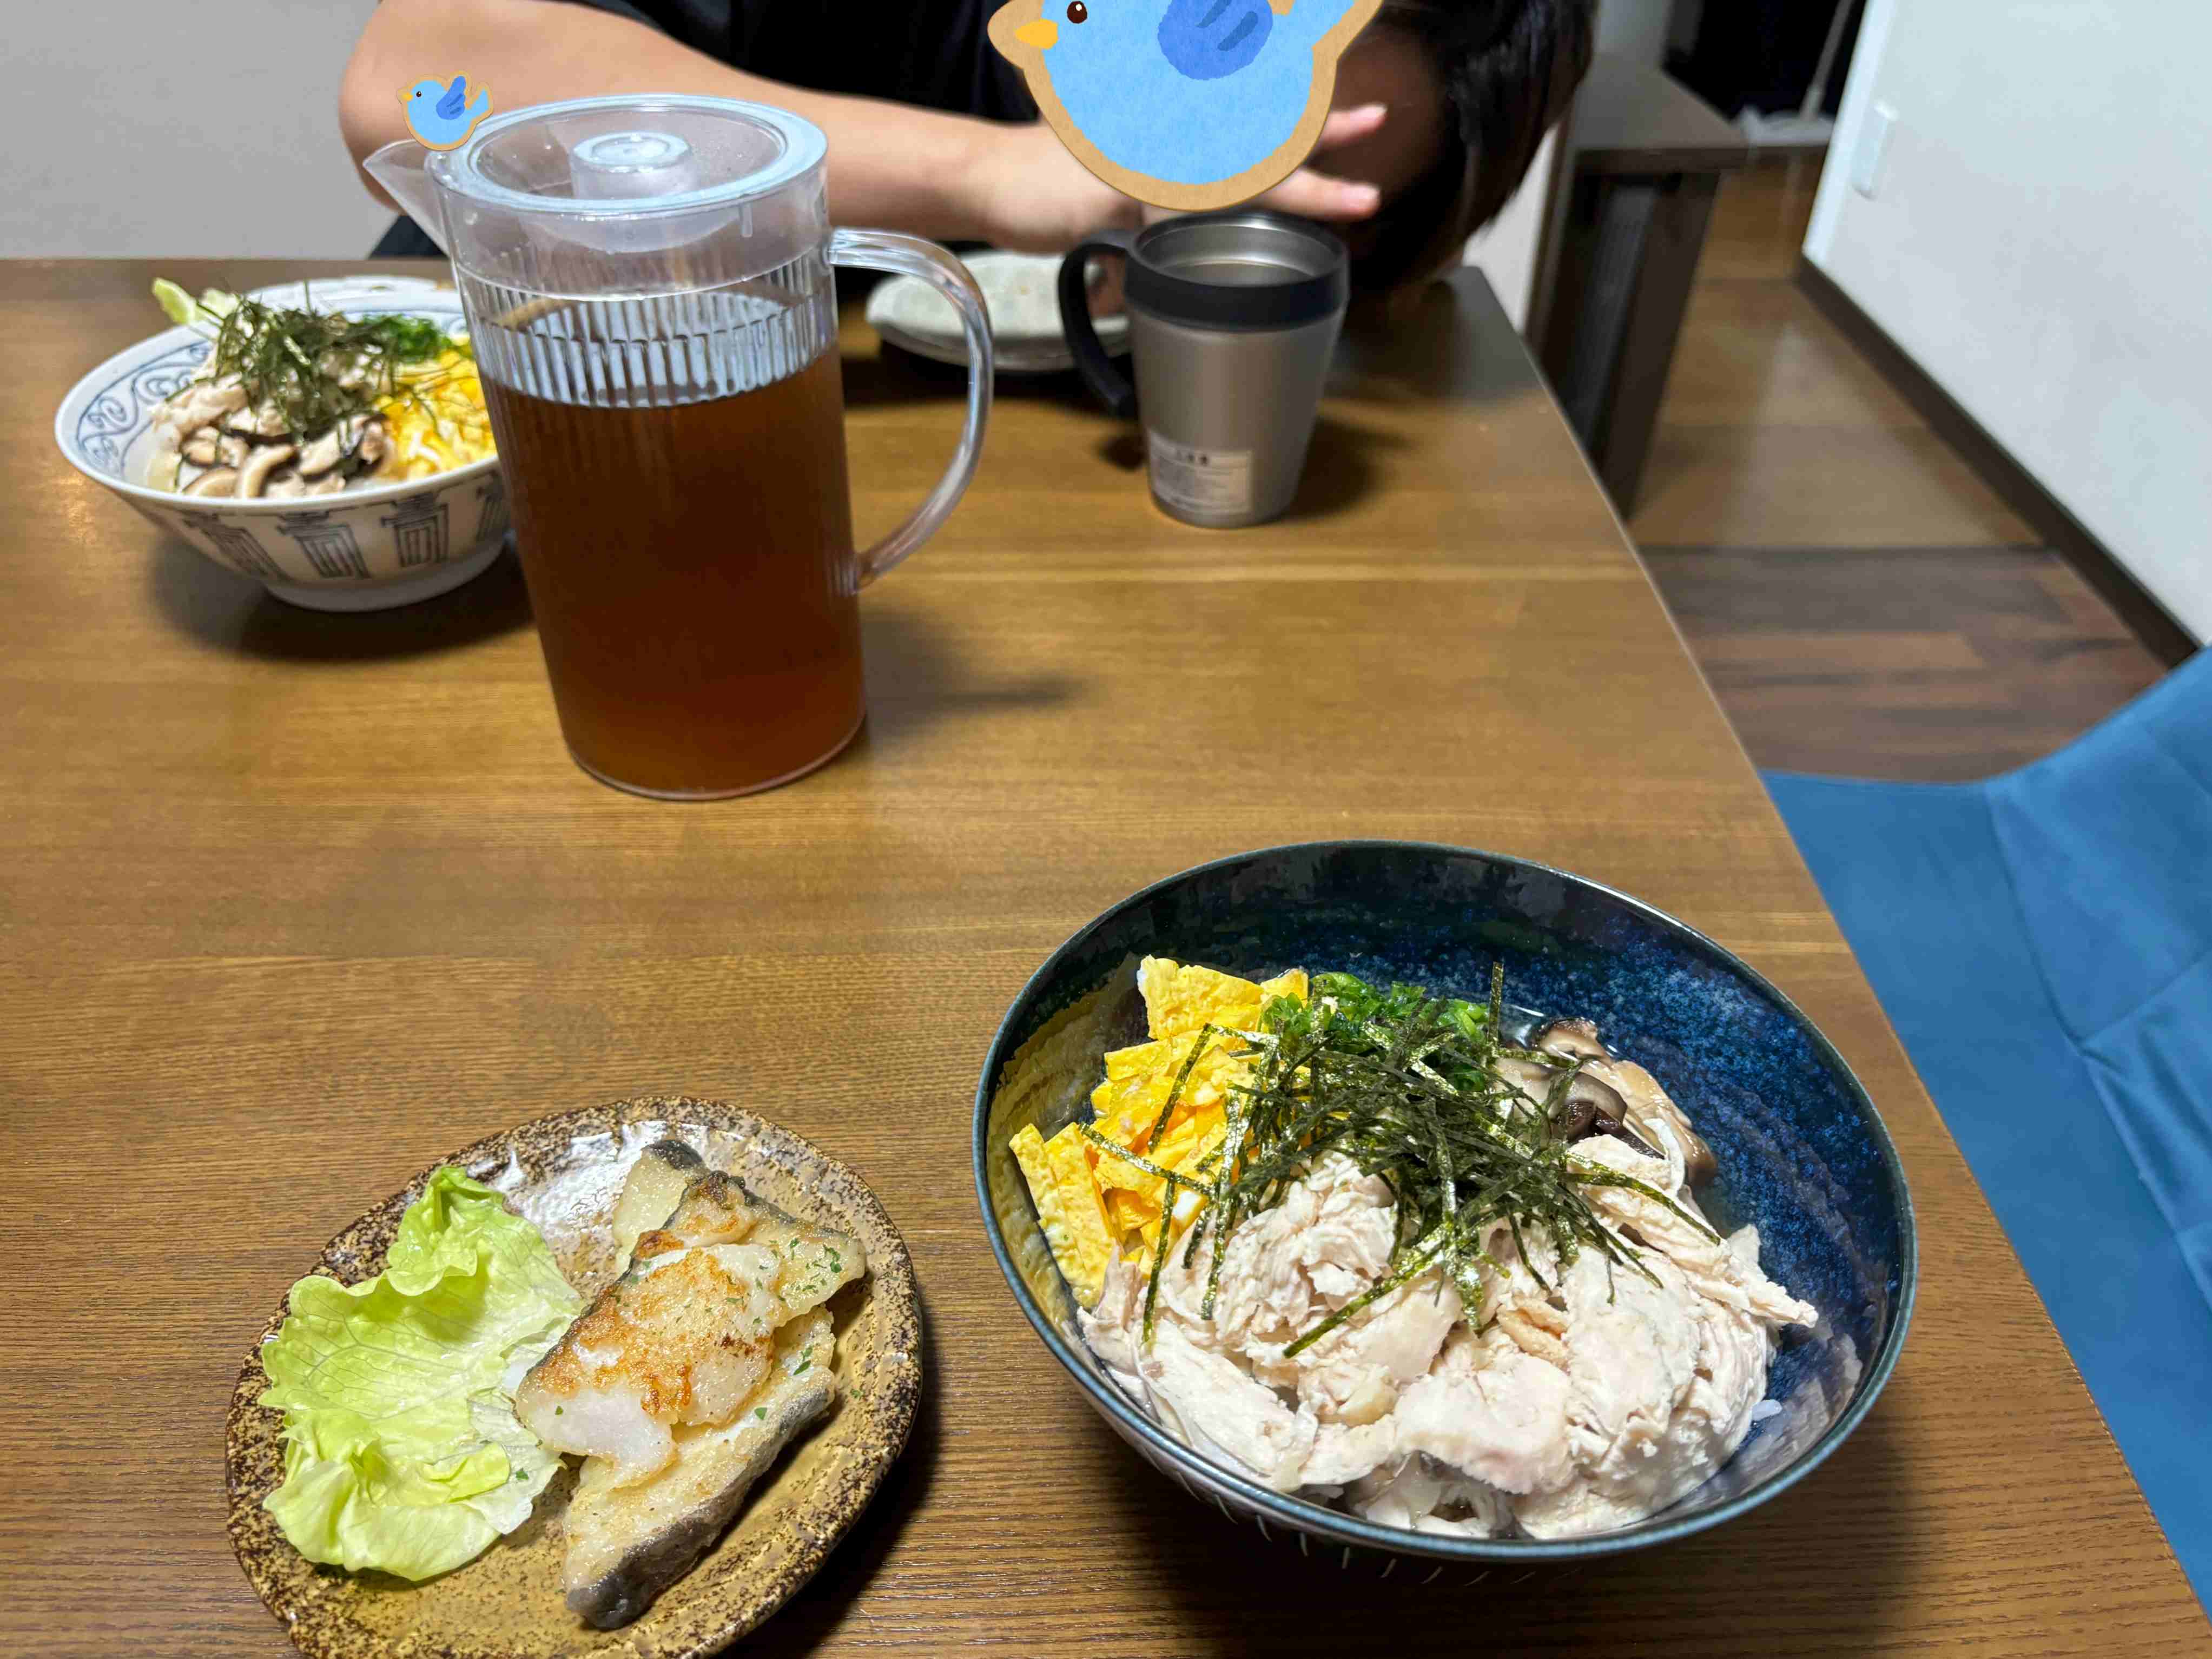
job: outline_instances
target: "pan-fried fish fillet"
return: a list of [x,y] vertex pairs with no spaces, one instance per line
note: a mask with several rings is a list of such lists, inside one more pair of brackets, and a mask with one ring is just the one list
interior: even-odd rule
[[665,1190],[672,1173],[690,1174],[680,1200],[661,1225],[640,1231],[625,1270],[526,1376],[514,1398],[518,1417],[543,1443],[556,1450],[611,1459],[617,1484],[641,1480],[663,1469],[675,1454],[673,1431],[682,1425],[720,1425],[732,1421],[769,1376],[777,1330],[866,1272],[866,1255],[855,1239],[799,1223],[754,1196],[737,1179],[706,1168],[679,1143],[660,1143],[639,1160],[617,1207],[617,1228],[635,1216],[631,1191]]
[[674,1431],[675,1455],[665,1469],[641,1481],[621,1485],[612,1479],[613,1463],[598,1456],[586,1461],[567,1512],[564,1583],[568,1608],[593,1626],[612,1629],[637,1617],[663,1589],[684,1576],[729,1524],[753,1485],[793,1438],[832,1406],[837,1392],[830,1362],[834,1337],[830,1313],[818,1309],[793,1321],[777,1333],[773,1375],[732,1421],[720,1427],[683,1426]]
[[515,1395],[517,1416],[550,1448],[586,1456],[567,1515],[568,1606],[591,1624],[610,1629],[635,1618],[711,1546],[787,1443],[836,1402],[833,1322],[822,1303],[867,1270],[856,1239],[800,1222],[757,1198],[732,1176],[708,1170],[690,1149],[670,1140],[648,1148],[628,1176],[613,1218],[617,1244],[634,1239],[623,1273],[526,1376]]

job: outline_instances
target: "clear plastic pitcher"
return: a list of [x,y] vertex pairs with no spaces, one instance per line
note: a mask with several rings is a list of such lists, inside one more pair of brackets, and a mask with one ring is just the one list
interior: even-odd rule
[[[578,763],[607,783],[656,797],[710,798],[767,788],[820,766],[852,739],[864,715],[857,593],[939,528],[973,477],[990,403],[994,360],[984,304],[965,268],[935,244],[886,232],[832,229],[827,216],[825,137],[808,121],[768,106],[705,97],[595,98],[528,108],[485,121],[456,152],[390,145],[367,164],[450,254],[473,332],[521,556],[563,734]],[[853,546],[832,264],[911,274],[933,283],[961,311],[971,362],[965,426],[945,477],[911,519],[873,548]]]

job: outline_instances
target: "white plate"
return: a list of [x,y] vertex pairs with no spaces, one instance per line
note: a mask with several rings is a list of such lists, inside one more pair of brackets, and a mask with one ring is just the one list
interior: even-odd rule
[[[1060,321],[1057,297],[1059,258],[991,251],[963,258],[983,293],[991,323],[999,371],[1011,374],[1054,373],[1073,368],[1074,360]],[[966,362],[963,338],[953,304],[921,279],[901,276],[879,285],[869,298],[866,319],[884,339],[933,361],[959,366]],[[1110,355],[1127,349],[1127,319],[1118,315],[1097,319],[1096,326],[1102,343]]]

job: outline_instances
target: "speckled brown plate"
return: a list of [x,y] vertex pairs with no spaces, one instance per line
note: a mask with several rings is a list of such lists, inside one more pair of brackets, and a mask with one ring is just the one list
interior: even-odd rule
[[[833,1299],[841,1402],[770,1470],[720,1542],[635,1622],[613,1632],[587,1629],[566,1610],[562,1587],[562,1516],[573,1474],[558,1476],[528,1523],[465,1566],[423,1585],[375,1573],[351,1574],[309,1564],[286,1542],[261,1503],[283,1477],[281,1416],[254,1403],[269,1385],[259,1353],[283,1318],[281,1306],[244,1364],[228,1425],[228,1531],[245,1572],[302,1651],[323,1659],[404,1654],[411,1659],[562,1659],[617,1653],[627,1659],[687,1659],[712,1653],[760,1625],[807,1580],[864,1509],[908,1437],[921,1382],[920,1318],[909,1256],[888,1214],[859,1176],[802,1139],[741,1109],[684,1097],[653,1097],[549,1117],[480,1141],[431,1167],[453,1163],[502,1191],[541,1230],[570,1281],[588,1301],[613,1273],[605,1228],[624,1174],[647,1143],[673,1133],[790,1214],[857,1236],[868,1253],[869,1275]],[[379,1204],[330,1242],[315,1269],[351,1284],[380,1272],[403,1210],[422,1191],[430,1170]]]

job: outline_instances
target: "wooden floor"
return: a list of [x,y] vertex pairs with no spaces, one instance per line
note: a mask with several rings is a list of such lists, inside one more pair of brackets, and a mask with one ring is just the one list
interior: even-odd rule
[[1818,156],[1766,161],[1723,184],[1631,529],[1701,665],[1754,761],[1763,766],[1897,779],[1970,780],[2027,763],[2060,746],[2160,678],[2160,665],[2093,592],[1981,483],[1795,286],[1794,274],[1819,176]]

